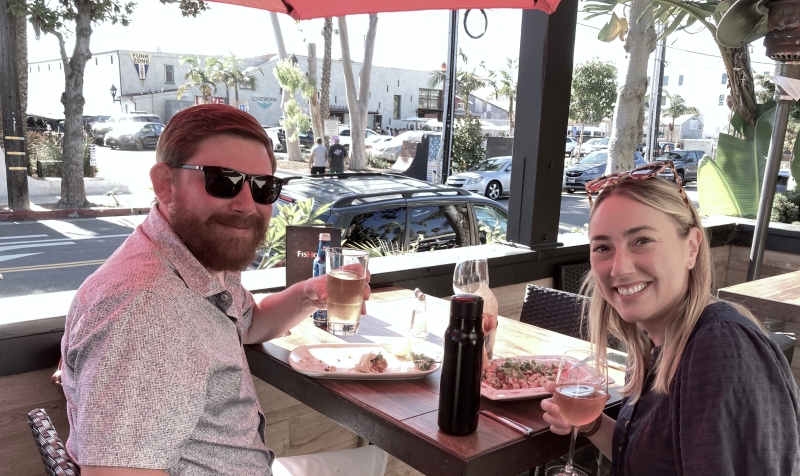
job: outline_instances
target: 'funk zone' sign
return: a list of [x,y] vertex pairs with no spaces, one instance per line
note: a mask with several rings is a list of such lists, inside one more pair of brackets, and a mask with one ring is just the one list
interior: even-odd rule
[[146,76],[152,56],[152,54],[135,52],[131,52],[130,54],[134,67],[135,67],[140,80],[144,81],[146,78]]

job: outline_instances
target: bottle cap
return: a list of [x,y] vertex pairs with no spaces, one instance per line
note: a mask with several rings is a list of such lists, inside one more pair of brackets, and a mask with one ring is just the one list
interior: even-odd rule
[[471,294],[457,294],[451,297],[451,301],[450,312],[451,316],[462,318],[481,318],[483,314],[483,308],[484,300],[479,296]]
[[319,240],[322,241],[329,241],[331,240],[330,235],[329,233],[321,233],[319,236]]

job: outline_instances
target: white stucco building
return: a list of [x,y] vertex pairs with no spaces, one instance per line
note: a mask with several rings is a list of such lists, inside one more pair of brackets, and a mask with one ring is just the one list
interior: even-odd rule
[[[84,115],[114,115],[134,111],[143,111],[159,115],[165,123],[178,111],[195,103],[200,91],[190,89],[179,101],[176,90],[185,82],[184,76],[190,67],[179,64],[182,54],[123,50],[94,53],[86,67],[84,93],[85,101]],[[441,120],[443,108],[442,90],[428,88],[430,72],[377,66],[372,67],[367,127],[377,129],[385,127],[402,128],[412,124],[402,120],[411,117],[424,117]],[[263,126],[277,125],[281,117],[281,88],[274,74],[277,58],[274,54],[260,57],[243,59],[246,67],[257,66],[263,74],[256,73],[256,83],[253,89],[239,88],[239,106],[254,115]],[[64,74],[61,60],[29,63],[29,91],[28,114],[55,118],[63,118],[63,107],[60,100],[64,87]],[[342,61],[332,61],[330,96],[331,114],[344,123],[349,123],[349,117]],[[226,91],[225,85],[219,85],[213,96],[215,101],[233,104],[235,91]],[[297,57],[298,65],[303,71],[307,71],[307,57]],[[307,110],[308,105],[298,92],[296,100]],[[353,63],[354,74],[357,79],[362,64]],[[116,101],[112,100],[111,87],[117,88]],[[321,71],[322,59],[318,58],[317,72]],[[497,106],[492,114],[486,113],[493,118],[498,115]],[[487,107],[481,102],[481,111]],[[503,110],[499,114],[508,117]],[[199,55],[204,61],[206,56]]]

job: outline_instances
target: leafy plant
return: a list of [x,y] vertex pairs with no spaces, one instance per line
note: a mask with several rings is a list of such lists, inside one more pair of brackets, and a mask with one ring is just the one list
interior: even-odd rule
[[390,168],[391,164],[387,161],[380,157],[371,153],[372,152],[366,152],[366,158],[368,167],[373,168],[382,169],[386,169]]
[[452,165],[453,173],[457,173],[471,170],[481,162],[485,157],[485,151],[483,147],[483,141],[480,118],[470,115],[456,120],[454,129],[452,151]]
[[112,198],[118,208],[120,204],[116,197],[117,195],[121,195],[121,191],[120,193],[116,187],[111,190],[107,191],[104,195],[104,196],[108,196]]
[[771,222],[792,223],[796,221],[800,218],[800,207],[794,203],[785,195],[780,193],[775,195],[772,209],[770,219]]
[[286,260],[286,230],[289,225],[321,225],[325,222],[318,218],[329,210],[332,204],[325,204],[314,210],[314,198],[309,199],[292,204],[278,204],[279,214],[271,219],[265,239],[263,259],[258,269],[274,268]]
[[[300,91],[303,97],[307,98],[314,94],[316,89],[315,85],[309,82],[306,77],[305,73],[290,60],[282,60],[277,63],[274,70],[274,74],[281,86],[289,91],[293,98],[295,92]],[[299,131],[308,131],[311,127],[311,121],[310,117],[304,114],[299,104],[295,99],[290,99],[284,104],[285,117],[281,122],[282,127],[288,131],[292,126],[296,127],[294,134],[286,139],[289,141],[296,141],[298,137]]]
[[617,98],[617,68],[613,63],[601,61],[595,58],[576,67],[573,76],[569,114],[572,119],[581,124],[581,132],[577,149],[576,156],[579,156],[583,139],[583,131],[586,123],[600,123],[604,118],[612,115]]
[[368,240],[365,242],[354,243],[346,242],[344,246],[351,248],[357,249],[368,252],[371,257],[378,257],[404,255],[416,253],[418,251],[419,243],[423,237],[421,234],[416,241],[412,242],[408,250],[403,250],[397,242],[390,242],[380,239],[372,240]]
[[[744,120],[732,121],[732,124],[744,138],[736,137],[721,132],[719,138],[716,162],[705,156],[698,166],[698,193],[701,211],[705,215],[718,215],[740,216],[757,214],[773,123],[775,116],[775,103],[771,101],[757,106],[758,116],[755,127],[750,127]],[[735,119],[738,113],[734,113]]]

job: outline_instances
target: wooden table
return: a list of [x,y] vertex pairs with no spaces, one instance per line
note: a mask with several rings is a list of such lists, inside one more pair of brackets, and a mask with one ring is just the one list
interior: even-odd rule
[[[246,347],[251,373],[325,415],[423,473],[432,476],[465,475],[516,475],[567,453],[569,437],[552,434],[543,419],[538,399],[500,402],[482,398],[481,408],[509,417],[534,429],[534,435],[527,437],[481,415],[477,431],[471,435],[456,437],[441,432],[437,426],[438,411],[439,371],[421,379],[398,381],[357,381],[314,379],[296,372],[288,364],[289,352],[297,346],[316,343],[380,342],[379,333],[384,336],[399,335],[408,327],[414,300],[412,291],[396,288],[374,290],[358,336],[345,338],[334,336],[314,327],[309,319],[292,330],[291,335],[262,344]],[[512,320],[500,317],[494,357],[534,355],[559,355],[568,349],[589,348],[586,342]],[[428,297],[428,326],[431,333],[428,341],[440,343],[449,320],[449,301]],[[617,392],[624,377],[620,371],[609,369],[616,382],[606,411],[616,415],[621,398]]]
[[800,271],[793,272],[756,280],[724,288],[718,290],[718,297],[742,304],[754,313],[757,318],[762,321],[767,318],[800,324]]

